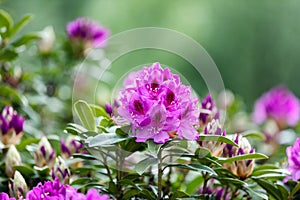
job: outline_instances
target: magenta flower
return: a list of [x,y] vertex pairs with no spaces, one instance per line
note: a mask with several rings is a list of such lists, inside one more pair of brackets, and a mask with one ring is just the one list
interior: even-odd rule
[[96,22],[87,18],[79,18],[67,24],[67,27],[66,27],[68,35],[72,42],[78,43],[82,44],[85,48],[89,47],[98,48],[104,47],[106,43],[106,41],[110,34],[109,30],[104,27],[103,27]]
[[293,146],[287,147],[286,152],[288,159],[288,170],[290,171],[291,175],[291,177],[287,177],[288,179],[291,178],[295,181],[298,181],[300,178],[300,138],[298,138],[294,144]]
[[147,140],[152,139],[157,143],[164,143],[170,139],[170,137],[176,137],[194,140],[198,138],[198,134],[196,130],[198,122],[199,111],[197,105],[197,98],[191,98],[191,88],[181,84],[179,76],[171,73],[171,71],[167,68],[163,70],[159,63],[155,63],[150,67],[145,67],[140,71],[130,74],[128,78],[124,81],[125,89],[121,90],[119,99],[121,103],[118,109],[119,115],[132,125],[132,130],[137,142],[144,142]]
[[219,119],[219,113],[214,101],[212,98],[211,94],[207,94],[207,95],[203,100],[202,98],[201,105],[201,111],[199,117],[200,125],[206,126],[212,119]]
[[257,100],[255,104],[253,116],[253,120],[258,124],[263,123],[266,119],[270,118],[274,119],[281,128],[285,128],[288,124],[290,126],[294,126],[298,123],[300,116],[300,108],[299,99],[286,88],[283,86],[279,86],[272,89],[268,92],[264,94]]
[[68,185],[66,185],[60,184],[59,180],[58,178],[53,181],[54,182],[48,181],[44,183],[45,184],[40,183],[30,191],[27,193],[26,200],[46,200],[59,199],[70,200],[74,199],[79,200],[106,200],[108,199],[108,195],[100,195],[96,189],[90,189],[87,193],[86,195],[80,193],[74,188]]
[[9,198],[9,195],[3,192],[1,192],[0,195],[0,200],[17,200],[14,198]]
[[10,106],[6,106],[3,110],[2,115],[0,115],[0,140],[1,140],[3,144],[17,144],[20,140],[23,134],[23,129],[24,119],[22,116],[18,115],[16,111]]

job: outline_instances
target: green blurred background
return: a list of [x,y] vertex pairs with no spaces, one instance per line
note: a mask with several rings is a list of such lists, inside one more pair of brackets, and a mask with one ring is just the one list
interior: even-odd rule
[[[224,0],[191,0],[187,1],[179,0],[150,0],[146,1],[136,0],[53,0],[49,1],[33,0],[6,0],[0,4],[1,8],[7,10],[17,19],[27,13],[33,13],[36,18],[22,31],[39,31],[52,24],[57,34],[65,34],[65,27],[66,23],[80,16],[86,16],[96,20],[111,30],[112,34],[139,27],[163,27],[173,29],[183,33],[193,38],[203,46],[214,60],[222,75],[225,87],[242,96],[250,110],[254,101],[261,93],[278,84],[285,84],[298,96],[300,96],[299,78],[300,72],[300,54],[300,1],[296,0],[283,1],[277,0]],[[122,65],[136,65],[140,62],[145,63],[144,56],[149,59],[145,61],[159,61],[171,57],[164,52],[160,55],[156,52],[137,52],[134,57],[123,58]],[[190,67],[184,67],[189,64],[181,59],[177,60],[172,58],[171,62],[179,62],[188,75]],[[193,85],[197,84],[197,80],[193,80]]]

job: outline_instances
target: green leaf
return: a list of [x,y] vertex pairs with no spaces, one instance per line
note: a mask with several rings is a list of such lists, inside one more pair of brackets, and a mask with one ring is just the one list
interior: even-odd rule
[[247,131],[240,133],[243,137],[250,138],[256,138],[261,140],[265,140],[266,138],[264,134],[260,132],[251,130]]
[[146,158],[141,161],[135,165],[135,170],[138,174],[142,175],[149,167],[158,163],[158,159],[157,158],[149,157],[147,158]]
[[11,61],[15,59],[18,55],[14,50],[6,49],[4,51],[0,52],[0,61]]
[[88,154],[84,154],[76,153],[72,155],[74,158],[80,158],[86,160],[95,160],[97,159],[93,156]]
[[217,173],[211,168],[207,166],[199,164],[183,164],[171,163],[166,165],[168,167],[176,167],[180,168],[187,169],[195,171],[201,171],[210,173],[214,175],[217,175]]
[[157,156],[158,153],[162,146],[162,144],[153,143],[155,142],[153,140],[149,140],[146,142],[148,146],[148,151],[152,154],[156,156]]
[[79,135],[84,132],[87,132],[88,130],[80,125],[72,123],[68,123],[70,124],[67,124],[67,126],[65,130],[66,132],[74,135]]
[[265,155],[260,153],[252,153],[254,154],[249,154],[239,155],[234,157],[226,158],[219,158],[219,161],[221,164],[226,163],[230,163],[236,161],[245,160],[258,159],[256,160],[261,159],[265,159],[269,158]]
[[131,138],[125,137],[121,137],[118,135],[114,133],[102,133],[104,134],[99,134],[89,140],[89,147],[92,147],[103,146],[115,144],[120,142],[123,141],[130,139]]
[[268,192],[267,193],[273,197],[278,200],[282,200],[284,198],[282,198],[280,190],[278,190],[278,188],[274,185],[267,181],[260,179],[254,179],[258,184],[259,185],[264,189]]
[[293,188],[291,192],[291,196],[294,196],[300,189],[300,182],[298,182],[294,188]]
[[118,194],[119,192],[119,191],[115,183],[111,181],[110,183],[109,181],[109,186],[108,190],[113,194]]
[[244,190],[254,199],[257,200],[261,199],[264,200],[269,199],[268,196],[260,191],[259,192],[255,191],[251,188],[246,186],[245,188],[244,186]]
[[30,167],[26,165],[22,166],[13,166],[14,169],[19,171],[24,177],[28,177],[33,178],[31,177],[35,175],[35,174],[34,170]]
[[11,37],[24,27],[33,17],[34,16],[29,14],[25,16],[13,26],[11,30],[10,29],[9,37]]
[[276,185],[279,190],[281,194],[283,200],[284,199],[288,199],[288,197],[289,193],[287,189],[284,185],[278,184],[276,182],[275,187]]
[[129,189],[129,190],[125,192],[122,199],[126,200],[129,199],[134,196],[138,195],[140,192],[140,190],[136,189]]
[[41,168],[36,166],[34,166],[34,170],[36,170],[40,177],[44,177],[49,176],[50,170],[51,169],[47,166]]
[[226,184],[227,185],[232,184],[234,185],[247,186],[247,183],[243,181],[236,178],[231,178],[216,176],[217,177],[213,177],[218,180],[222,183]]
[[105,109],[99,106],[93,104],[89,104],[90,107],[95,117],[99,117],[102,116],[106,118],[110,118],[110,116],[106,113]]
[[186,192],[189,194],[195,193],[198,189],[199,191],[199,188],[202,182],[203,182],[203,177],[201,176],[199,176],[195,178],[187,183],[186,184]]
[[198,148],[197,148],[195,152],[196,157],[198,158],[211,157],[211,151],[210,153],[209,149],[202,147]]
[[84,185],[92,182],[96,182],[98,180],[91,178],[79,178],[75,180],[69,185],[73,186],[80,185]]
[[38,34],[34,33],[28,33],[30,34],[26,34],[21,37],[12,43],[12,44],[14,47],[18,47],[24,45],[25,45],[32,41],[40,38],[40,36]]
[[217,135],[208,135],[200,134],[199,138],[201,142],[202,141],[211,141],[222,142],[228,144],[230,144],[234,146],[238,147],[238,144],[237,144],[233,141],[226,137]]
[[0,34],[4,37],[2,38],[6,38],[7,37],[10,30],[13,25],[13,20],[10,14],[7,12],[1,9],[0,12],[0,27],[5,27],[6,29],[4,33],[0,32]]
[[94,116],[92,110],[88,104],[84,101],[80,100],[81,101],[78,101],[74,104],[75,110],[80,120],[84,127],[88,129],[88,130],[95,131],[96,126],[95,125],[95,121]]
[[176,191],[171,195],[170,200],[175,200],[179,198],[183,198],[188,197],[190,196],[186,193],[182,191]]

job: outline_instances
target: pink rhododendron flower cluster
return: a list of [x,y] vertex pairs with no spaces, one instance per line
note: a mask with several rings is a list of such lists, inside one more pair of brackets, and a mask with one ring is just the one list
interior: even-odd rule
[[198,138],[198,133],[196,129],[198,125],[199,110],[197,106],[197,98],[191,96],[191,88],[182,84],[178,75],[172,74],[168,68],[163,69],[158,62],[149,67],[144,67],[142,70],[135,73],[131,73],[124,83],[125,87],[124,89],[120,91],[120,97],[119,99],[121,104],[118,110],[119,115],[132,125],[132,130],[137,142],[144,142],[147,140],[152,139],[157,143],[164,143],[172,137],[184,138],[190,140],[194,140]]
[[284,128],[286,125],[293,126],[297,124],[300,118],[300,105],[299,100],[296,96],[283,86],[279,86],[272,89],[268,92],[264,94],[256,101],[254,109],[253,118],[256,123],[260,124],[264,122],[267,118],[271,118],[275,120],[280,127],[280,128]]
[[286,180],[290,179],[291,177],[294,181],[298,181],[300,178],[300,138],[298,138],[295,142],[293,146],[291,146],[287,147],[286,152],[288,159],[288,170],[290,171],[291,175],[292,176],[287,177]]

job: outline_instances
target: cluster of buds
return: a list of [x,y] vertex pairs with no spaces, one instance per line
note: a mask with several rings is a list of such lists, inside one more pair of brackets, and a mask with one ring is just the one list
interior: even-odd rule
[[35,162],[36,166],[41,167],[47,166],[51,169],[54,166],[55,162],[56,155],[55,151],[51,146],[51,145],[46,137],[42,137],[39,143],[36,151],[34,155]]
[[16,171],[14,175],[14,179],[9,182],[9,186],[10,196],[14,197],[18,199],[24,199],[28,190],[28,188],[25,180],[19,171]]
[[200,188],[198,192],[198,194],[208,195],[212,195],[214,197],[211,199],[220,200],[229,200],[230,198],[230,192],[226,191],[227,190],[223,187],[214,187],[215,181],[214,179],[210,179],[207,185],[207,186],[204,191],[203,187]]
[[60,182],[64,184],[69,184],[70,172],[67,165],[66,164],[63,159],[59,156],[56,159],[55,165],[54,166],[51,171],[51,175],[54,181],[56,177],[59,178]]
[[200,125],[200,127],[205,127],[208,123],[214,119],[219,119],[219,112],[216,106],[214,101],[213,100],[211,95],[209,93],[201,102],[201,109],[199,117]]
[[[209,149],[212,155],[217,157],[221,155],[224,148],[226,144],[221,142],[211,141],[198,141],[198,144],[202,147]],[[220,126],[219,120],[217,120],[213,119],[212,121],[208,123],[208,124],[204,129],[204,134],[207,135],[211,135],[226,136],[226,130],[225,130],[222,132],[221,124]]]
[[[226,157],[232,157],[240,155],[255,153],[255,151],[253,147],[252,147],[247,139],[241,136],[237,135],[236,134],[234,141],[240,147],[236,147],[230,144],[226,144],[226,145],[223,151],[223,156]],[[236,161],[232,163],[224,164],[224,167],[243,180],[250,176],[253,170],[254,166],[254,160],[243,160],[239,161]]]
[[0,140],[1,140],[3,144],[8,145],[13,144],[17,144],[20,140],[23,134],[23,129],[24,119],[22,116],[18,115],[16,111],[10,106],[6,106],[3,110],[1,115],[0,116]]
[[63,158],[67,158],[71,157],[74,153],[82,153],[83,151],[83,145],[79,140],[78,138],[72,136],[68,136],[68,139],[67,137],[66,142],[63,138],[61,141],[61,154]]
[[22,163],[21,158],[19,153],[14,145],[10,145],[10,146],[6,155],[5,160],[5,169],[7,177],[12,178],[14,176],[15,170],[13,167],[14,166],[22,165]]

